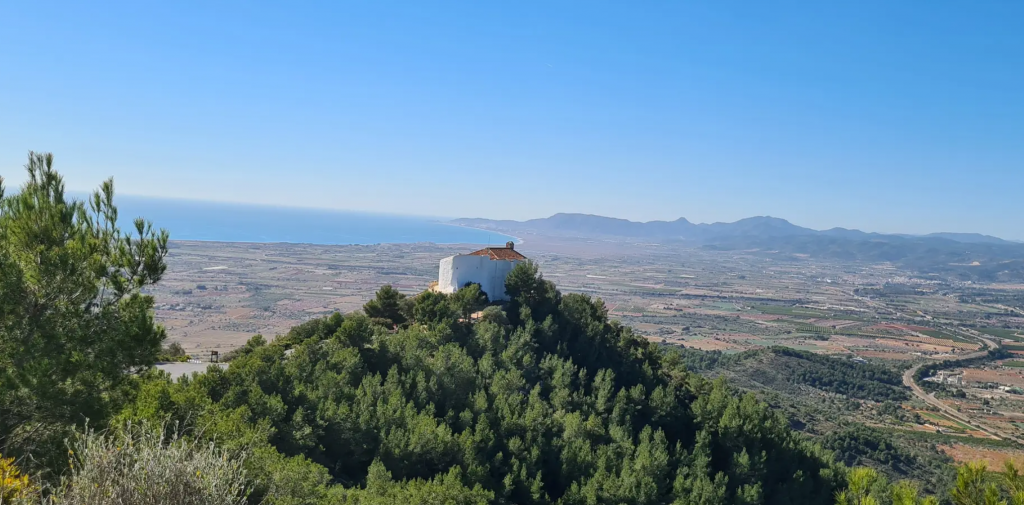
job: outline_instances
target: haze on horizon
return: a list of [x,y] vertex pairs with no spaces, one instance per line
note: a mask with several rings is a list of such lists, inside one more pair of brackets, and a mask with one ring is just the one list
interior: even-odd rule
[[52,151],[70,189],[89,190],[111,175],[122,194],[440,216],[524,220],[566,211],[644,221],[686,218],[694,222],[725,222],[768,214],[814,229],[842,227],[885,233],[973,232],[1024,240],[1024,141],[1024,38],[1018,30],[1024,4],[1017,2],[898,4],[881,1],[810,6],[805,2],[646,5],[582,2],[558,4],[406,3],[402,5],[348,2],[271,6],[239,2],[150,4],[14,1],[0,6],[0,174],[10,189],[21,184],[27,150]]

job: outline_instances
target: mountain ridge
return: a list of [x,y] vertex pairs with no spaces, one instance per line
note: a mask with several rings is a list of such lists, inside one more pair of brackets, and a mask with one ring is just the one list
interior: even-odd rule
[[665,238],[681,237],[700,238],[721,234],[730,235],[749,234],[779,236],[817,234],[850,239],[880,238],[941,239],[967,244],[1021,245],[1021,243],[978,233],[948,232],[938,232],[923,234],[880,233],[837,227],[825,230],[817,230],[796,225],[785,219],[771,216],[754,216],[731,222],[693,223],[684,217],[671,221],[658,220],[648,221],[633,221],[625,219],[582,213],[556,213],[549,217],[522,221],[508,220],[494,220],[483,218],[462,218],[451,220],[449,224],[495,229],[541,232],[546,231],[563,231],[626,238],[648,238],[654,236]]
[[795,225],[784,219],[768,216],[757,216],[730,223],[695,224],[687,220],[638,222],[592,215],[561,213],[550,217],[525,221],[499,221],[475,218],[452,220],[452,224],[492,230],[519,236],[528,234],[614,241],[639,241],[720,251],[743,251],[748,253],[767,254],[779,259],[794,260],[798,255],[821,259],[893,264],[911,272],[942,275],[954,281],[1007,282],[1024,282],[1024,244],[980,234],[939,232],[925,235],[887,234],[842,228],[815,230]]

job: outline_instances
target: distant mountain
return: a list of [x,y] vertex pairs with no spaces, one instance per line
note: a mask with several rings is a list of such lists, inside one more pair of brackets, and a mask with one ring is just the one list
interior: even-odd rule
[[946,232],[923,235],[869,233],[858,230],[839,228],[819,231],[795,225],[784,219],[767,216],[752,217],[729,223],[695,224],[682,217],[674,221],[639,222],[587,214],[569,213],[559,213],[550,217],[523,221],[476,219],[455,219],[452,224],[488,229],[538,233],[554,233],[584,237],[655,238],[699,241],[738,236],[757,237],[773,237],[807,235],[816,235],[855,240],[888,239],[895,237],[911,239],[931,238],[948,240],[968,244],[988,244],[1013,245],[1017,243],[995,237],[974,233],[952,233]]
[[881,236],[881,234],[873,233],[868,233],[858,230],[854,230],[836,227],[828,230],[821,231],[820,234],[826,236],[856,240],[861,240],[868,239],[874,236]]
[[707,225],[696,225],[700,227],[706,227],[705,238],[731,236],[762,237],[797,236],[813,234],[817,231],[795,225],[783,219],[766,216],[761,216],[742,219],[732,223],[715,223]]
[[841,228],[819,231],[795,225],[784,219],[765,216],[747,218],[731,223],[695,224],[683,218],[673,221],[638,222],[592,215],[562,213],[546,218],[523,221],[498,221],[483,219],[457,219],[451,223],[513,234],[532,234],[593,239],[636,240],[660,243],[671,243],[718,250],[758,251],[775,254],[799,254],[822,258],[853,261],[890,262],[911,270],[927,273],[937,273],[964,280],[1024,280],[1024,245],[985,235],[969,233],[935,233],[921,236],[872,233]]
[[814,230],[797,226],[783,219],[768,217],[751,217],[732,223],[694,224],[683,218],[672,221],[637,222],[621,219],[585,214],[559,213],[550,217],[525,221],[499,221],[483,219],[455,219],[452,224],[497,230],[537,233],[550,233],[587,238],[600,237],[701,241],[716,237],[743,236],[762,237],[813,234]]
[[942,238],[964,243],[976,243],[1001,244],[1005,245],[1018,243],[992,236],[974,233],[957,233],[942,232],[925,235],[923,237],[938,238]]

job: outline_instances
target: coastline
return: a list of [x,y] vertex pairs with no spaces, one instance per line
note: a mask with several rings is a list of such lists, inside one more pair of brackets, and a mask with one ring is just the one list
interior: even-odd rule
[[451,223],[449,222],[437,221],[436,223],[444,225],[462,228],[467,229],[471,229],[490,233],[494,233],[500,235],[512,238],[514,243],[518,245],[525,243],[524,239],[520,237],[506,233],[497,231],[495,230],[482,228],[469,226]]

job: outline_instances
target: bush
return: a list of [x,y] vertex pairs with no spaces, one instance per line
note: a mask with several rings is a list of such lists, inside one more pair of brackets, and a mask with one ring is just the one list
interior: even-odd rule
[[234,458],[209,443],[196,442],[174,435],[167,437],[163,435],[164,430],[129,425],[102,435],[91,431],[77,437],[69,446],[69,473],[60,487],[51,498],[53,505],[109,505],[122,504],[145,505],[243,505],[249,493],[242,464],[242,458]]
[[167,346],[164,347],[157,359],[158,362],[184,362],[191,358],[185,351],[179,342],[174,342]]
[[29,503],[33,501],[37,494],[37,489],[30,481],[29,477],[21,473],[18,467],[14,465],[14,459],[0,457],[0,505],[19,505]]

